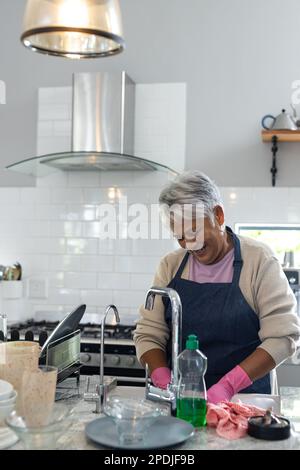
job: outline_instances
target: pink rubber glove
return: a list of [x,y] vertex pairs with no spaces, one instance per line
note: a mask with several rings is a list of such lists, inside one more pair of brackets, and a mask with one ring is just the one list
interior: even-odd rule
[[169,368],[165,367],[159,367],[154,370],[151,375],[151,379],[154,385],[162,389],[166,389],[168,385],[171,381],[171,372]]
[[230,401],[233,396],[241,390],[249,386],[253,383],[247,374],[240,366],[236,366],[214,385],[210,387],[207,393],[207,401],[210,403],[216,404],[224,400]]

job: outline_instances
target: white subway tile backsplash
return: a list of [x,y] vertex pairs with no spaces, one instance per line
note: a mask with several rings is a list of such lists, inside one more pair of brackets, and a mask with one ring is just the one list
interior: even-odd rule
[[105,307],[113,302],[113,296],[112,291],[108,290],[81,290],[81,301],[82,303],[86,303],[88,305],[95,305],[98,307]]
[[26,221],[28,220],[21,222],[20,231],[17,233],[22,233],[24,237],[49,237],[50,233],[50,222],[46,221],[37,221],[39,220],[31,221]]
[[66,248],[67,254],[82,255],[88,255],[97,254],[98,250],[98,240],[94,239],[74,238],[69,238],[67,239],[66,240]]
[[68,173],[63,171],[58,172],[54,171],[54,172],[48,175],[43,177],[37,178],[37,187],[41,187],[60,188],[66,188],[68,183]]
[[159,191],[157,188],[146,187],[142,188],[136,187],[127,188],[123,187],[120,187],[120,189],[121,193],[127,197],[127,199],[128,205],[133,204],[148,204],[152,202],[156,202],[158,201]]
[[63,256],[59,255],[53,255],[49,257],[49,271],[60,271],[77,272],[81,271],[80,260],[80,256],[64,255]]
[[62,121],[58,121],[54,122],[53,129],[53,136],[58,137],[66,137],[68,138],[68,142],[70,142],[70,138],[72,131],[72,124],[71,120],[60,120]]
[[97,286],[97,275],[93,273],[86,273],[82,272],[78,273],[67,272],[65,273],[64,274],[64,287],[71,289],[95,289]]
[[137,307],[143,303],[145,299],[145,292],[141,290],[142,291],[136,291],[131,289],[127,291],[121,290],[115,290],[113,293],[113,303],[122,308],[123,307]]
[[63,320],[67,314],[68,314],[74,309],[74,305],[68,306],[70,305],[54,305],[44,304],[46,305],[38,304],[32,304],[32,313],[34,313],[34,318],[38,321],[44,321],[46,320],[54,322],[59,322]]
[[52,237],[79,237],[83,236],[83,224],[79,222],[64,222],[52,221],[54,222],[50,222],[50,233]]
[[74,189],[73,188],[69,188],[65,189],[55,188],[56,189],[52,189],[51,196],[51,202],[55,204],[60,203],[63,201],[66,203],[82,203],[84,202],[83,197],[83,193],[82,189],[78,188]]
[[[93,305],[89,303],[85,305],[87,306],[86,307],[85,316],[88,315],[95,314],[96,311],[97,313],[98,307],[97,305]],[[99,324],[99,317],[100,316],[96,315],[95,322],[97,324]]]
[[[149,187],[153,188],[154,187],[159,188],[160,192],[164,184],[168,183],[168,173],[166,172],[144,172],[140,171],[142,172],[138,172],[132,173],[133,184],[129,186],[140,187]],[[120,184],[120,186],[127,186],[124,184]]]
[[20,202],[20,188],[0,188],[0,210],[2,210],[2,205],[7,206],[17,204]]
[[100,241],[99,239],[99,244],[98,253],[101,255],[112,255],[115,253],[116,249],[116,244],[117,240],[107,239],[101,239]]
[[37,133],[38,131],[38,137],[41,138],[45,137],[49,137],[53,136],[54,123],[52,120],[46,121],[47,120],[43,121],[39,121],[38,124]]
[[[116,239],[114,242],[114,251],[115,255],[131,255],[132,253],[133,246],[136,241],[135,240],[127,239],[121,240],[123,239]],[[100,243],[101,245],[101,240]]]
[[[129,187],[133,186],[134,182],[134,172],[130,171],[107,171],[109,172],[104,172],[100,173],[100,185],[102,188],[123,187]],[[145,173],[143,172],[137,172],[140,173]]]
[[153,285],[154,273],[154,272],[150,274],[142,274],[144,273],[136,274],[130,274],[130,288],[132,289],[143,290],[145,293],[147,289],[148,289]]
[[36,206],[32,206],[32,214],[34,214],[34,218],[44,221],[44,220],[49,221],[57,220],[58,221],[62,218],[62,214],[64,214],[65,210],[65,206],[62,204],[54,204],[52,205],[48,204],[44,205],[36,204]]
[[80,291],[76,289],[56,288],[50,288],[49,291],[49,297],[47,300],[48,303],[51,303],[55,305],[72,305],[74,306],[80,304],[81,300],[81,298]]
[[131,273],[132,271],[132,258],[129,256],[120,256],[115,258],[114,269],[114,271],[122,273]]
[[300,202],[300,187],[298,188],[288,188],[288,200],[290,204],[297,203],[299,204]]
[[105,273],[114,271],[113,270],[114,262],[114,257],[112,256],[82,256],[80,257],[81,267],[81,271],[86,272],[91,272],[96,273],[101,272]]
[[[130,284],[130,274],[122,274],[114,272],[115,273],[106,273],[100,272],[98,275],[98,283],[97,287],[102,290],[106,290],[107,289],[111,290],[115,290],[121,286],[123,290],[124,289],[128,289],[131,287]],[[138,289],[140,287],[134,287]]]
[[72,105],[72,98],[73,90],[71,86],[67,87],[47,87],[39,88],[39,103],[46,105],[60,104],[62,103]]
[[32,253],[39,254],[65,254],[65,240],[62,238],[46,238],[39,237],[37,238],[23,238],[18,240],[18,247],[19,251],[21,251],[26,254]]
[[61,272],[56,272],[54,273],[48,273],[48,276],[47,276],[50,290],[51,289],[54,288],[62,288],[66,287],[65,284],[65,273]]
[[68,177],[68,186],[70,187],[87,188],[91,187],[95,188],[99,188],[100,186],[100,173],[96,171],[94,172],[90,171],[82,172],[78,172],[74,171],[76,172],[69,172]]
[[289,206],[286,211],[285,216],[287,223],[296,224],[300,224],[300,203],[296,204],[297,203],[289,205]]
[[6,205],[0,203],[0,214],[1,220],[6,221],[13,221],[28,220],[32,220],[36,218],[36,209],[35,205],[22,205],[22,207],[20,203],[17,205],[13,203],[9,205],[6,200]]
[[48,104],[39,106],[39,121],[60,121],[58,120],[67,121],[71,121],[72,117],[72,106],[68,106],[64,104],[56,103],[50,103]]
[[182,83],[174,84],[138,84],[136,90],[135,147],[135,154],[163,164],[172,168],[182,171],[185,166],[186,117],[186,84]]
[[132,272],[135,273],[149,273],[153,274],[157,269],[158,265],[160,261],[160,257],[158,256],[132,256]]
[[119,272],[136,273],[154,273],[158,266],[159,261],[159,257],[153,256],[154,257],[148,256],[120,256],[115,258],[115,271]]
[[20,201],[22,205],[25,204],[49,204],[50,202],[50,189],[48,188],[21,188],[20,191]]
[[102,226],[100,222],[85,222],[83,226],[83,236],[87,238],[95,238],[99,239],[100,236],[103,230]]
[[84,202],[87,204],[97,204],[95,205],[103,204],[108,203],[106,204],[117,202],[116,199],[116,195],[114,191],[110,191],[110,189],[108,188],[85,188],[83,191],[84,198]]
[[147,240],[132,240],[132,254],[135,255],[142,256],[147,255],[162,256],[175,249],[178,248],[178,243],[176,247],[173,240],[153,240],[149,239]]
[[70,151],[71,145],[71,138],[64,136],[45,136],[39,138],[37,149],[37,153],[39,156],[52,154]]
[[32,254],[28,255],[22,254],[17,254],[16,260],[22,265],[23,276],[27,277],[39,273],[43,272],[48,272],[50,269],[49,261],[52,259],[52,256],[47,255],[49,254],[43,255]]
[[65,210],[61,212],[61,217],[59,217],[63,220],[74,221],[92,221],[96,220],[96,206],[92,205],[82,204],[83,205],[67,204]]

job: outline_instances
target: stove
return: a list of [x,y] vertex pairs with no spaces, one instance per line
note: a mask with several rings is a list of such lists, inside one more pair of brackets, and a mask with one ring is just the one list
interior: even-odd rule
[[[136,385],[144,386],[145,382],[145,374],[144,370],[137,360],[135,348],[133,340],[134,325],[106,325],[104,333],[105,339],[104,364],[104,374],[116,377],[119,385]],[[81,332],[80,358],[83,365],[81,369],[82,374],[90,375],[99,374],[100,360],[100,344],[101,326],[93,323],[82,323],[78,324]],[[20,340],[37,341],[42,346],[58,324],[58,322],[28,320],[28,322],[11,325],[8,330],[8,340],[16,341]]]

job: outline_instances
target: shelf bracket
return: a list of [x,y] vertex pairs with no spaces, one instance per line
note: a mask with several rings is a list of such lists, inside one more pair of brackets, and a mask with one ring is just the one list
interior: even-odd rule
[[272,186],[275,187],[276,183],[276,176],[278,171],[276,163],[276,155],[278,151],[278,144],[277,146],[278,141],[278,137],[275,135],[273,135],[272,138],[272,149],[271,147],[272,155],[272,166],[270,171],[272,174]]

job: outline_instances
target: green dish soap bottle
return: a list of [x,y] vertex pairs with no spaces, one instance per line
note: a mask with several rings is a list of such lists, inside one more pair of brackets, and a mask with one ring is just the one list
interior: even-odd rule
[[178,358],[178,364],[180,376],[177,400],[177,417],[189,422],[195,427],[201,427],[206,425],[206,401],[207,397],[205,381],[204,377],[207,369],[207,358],[199,349],[199,343],[196,335],[189,335],[186,344],[186,349],[182,351]]

